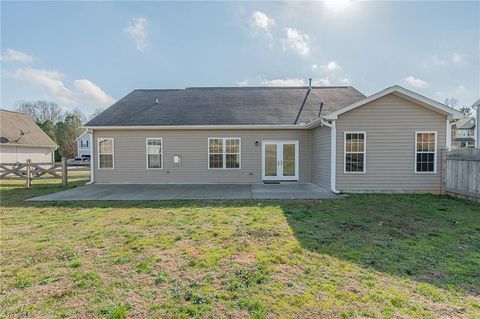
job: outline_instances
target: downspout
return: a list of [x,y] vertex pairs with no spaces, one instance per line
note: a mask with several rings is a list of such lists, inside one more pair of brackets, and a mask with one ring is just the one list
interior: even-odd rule
[[88,128],[87,133],[90,134],[89,140],[90,156],[90,182],[86,183],[87,185],[95,183],[94,182],[94,168],[95,162],[94,162],[93,143],[93,130],[89,129]]
[[336,194],[340,194],[341,192],[336,189],[336,121],[332,121],[331,124],[331,154],[331,191]]
[[451,118],[447,117],[446,124],[446,147],[447,151],[450,151],[451,149],[451,129],[452,123],[451,125],[450,119]]
[[474,131],[475,139],[475,147],[478,149],[480,149],[480,126],[479,128],[480,122],[480,100],[477,100],[472,107],[475,109],[476,109],[476,118]]

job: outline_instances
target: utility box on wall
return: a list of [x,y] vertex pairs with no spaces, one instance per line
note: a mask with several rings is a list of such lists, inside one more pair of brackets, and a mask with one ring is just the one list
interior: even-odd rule
[[181,156],[179,155],[174,155],[173,159],[173,163],[176,165],[181,165]]

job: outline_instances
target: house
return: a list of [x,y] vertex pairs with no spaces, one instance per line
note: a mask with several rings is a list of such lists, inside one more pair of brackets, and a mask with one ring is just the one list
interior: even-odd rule
[[0,110],[0,163],[12,163],[21,162],[25,163],[28,158],[33,162],[54,162],[54,152],[58,146],[34,121],[25,114],[21,113],[4,110]]
[[78,158],[82,158],[90,160],[91,154],[91,146],[90,142],[91,138],[91,133],[87,130],[86,130],[76,139],[77,147],[77,156]]
[[452,127],[452,149],[467,148],[475,148],[475,133],[476,125],[474,117],[468,117],[460,119],[453,122]]
[[315,183],[336,192],[439,192],[441,183],[440,150],[450,147],[450,121],[462,117],[460,112],[399,86],[394,86],[367,97],[352,87],[273,87],[197,88],[154,90],[135,90],[84,125],[92,133],[93,149],[91,178],[93,183],[168,183],[177,184],[290,182]]

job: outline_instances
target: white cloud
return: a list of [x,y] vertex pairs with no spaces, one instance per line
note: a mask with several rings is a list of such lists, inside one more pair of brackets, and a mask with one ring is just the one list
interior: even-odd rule
[[312,81],[314,86],[329,86],[331,85],[331,81],[330,81],[329,77],[327,77],[318,79]]
[[351,84],[351,80],[348,78],[344,78],[340,81],[341,83],[342,84],[348,86],[352,85]]
[[242,86],[247,86],[248,84],[248,79],[242,81],[238,81],[235,83],[239,86],[244,87]]
[[285,33],[285,37],[282,41],[283,47],[284,50],[291,49],[295,51],[299,54],[305,56],[309,54],[310,50],[310,38],[307,34],[303,34],[294,28],[286,28],[283,30]]
[[323,2],[326,7],[331,10],[335,12],[343,11],[344,10],[349,7],[352,3],[352,1],[350,0],[324,0]]
[[124,31],[125,32],[135,40],[137,49],[142,52],[144,52],[146,48],[147,44],[147,39],[148,35],[147,30],[147,19],[143,18],[138,18],[133,20],[131,25],[128,26],[123,29]]
[[289,78],[285,79],[264,80],[261,81],[261,84],[267,86],[303,86],[307,85],[304,79],[296,78]]
[[71,106],[82,106],[94,108],[111,106],[110,105],[116,101],[98,86],[89,80],[85,79],[77,80],[73,81],[73,88],[67,88],[62,80],[64,76],[63,74],[56,70],[50,70],[30,68],[20,68],[15,71],[14,76],[33,85],[45,88],[54,98],[63,104]]
[[256,12],[253,12],[250,20],[251,24],[253,27],[261,29],[267,32],[269,32],[271,28],[275,27],[275,21],[274,19],[269,17],[264,13],[259,11],[254,11]]
[[7,48],[5,54],[4,52],[1,56],[1,61],[17,62],[26,63],[32,63],[34,59],[33,56],[30,55],[26,53],[9,48]]
[[412,76],[409,76],[404,79],[404,81],[405,83],[413,87],[418,88],[424,88],[428,86],[428,84],[426,81],[416,78]]
[[441,58],[437,55],[433,55],[431,58],[431,60],[432,64],[437,65],[444,65],[448,62],[446,60]]
[[330,71],[336,71],[341,69],[341,67],[336,61],[332,61],[324,65],[314,64],[312,66],[312,70],[317,71],[315,70]]
[[459,64],[463,62],[464,58],[462,54],[455,52],[454,54],[453,52],[451,59],[452,59],[452,63],[457,64]]

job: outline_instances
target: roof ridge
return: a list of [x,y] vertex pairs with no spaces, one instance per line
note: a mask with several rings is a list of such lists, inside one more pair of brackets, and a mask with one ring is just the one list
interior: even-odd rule
[[304,86],[196,86],[181,88],[140,88],[132,90],[134,91],[171,91],[194,90],[199,90],[206,89],[204,90],[227,89],[236,89],[240,90],[255,89],[309,89],[307,88],[316,89],[357,89],[349,84],[344,86],[340,85],[336,86],[335,85],[329,86],[316,86],[314,85],[310,87],[307,85]]
[[185,88],[186,90],[191,89],[306,89],[310,88],[315,89],[321,89],[342,88],[353,88],[353,86],[312,86],[310,87],[307,85],[303,86],[242,86],[238,87],[234,86],[216,87],[215,86],[209,87],[187,87]]
[[26,113],[15,111],[4,109],[0,109],[0,111],[8,112],[13,113],[19,114],[23,115],[28,116]]

